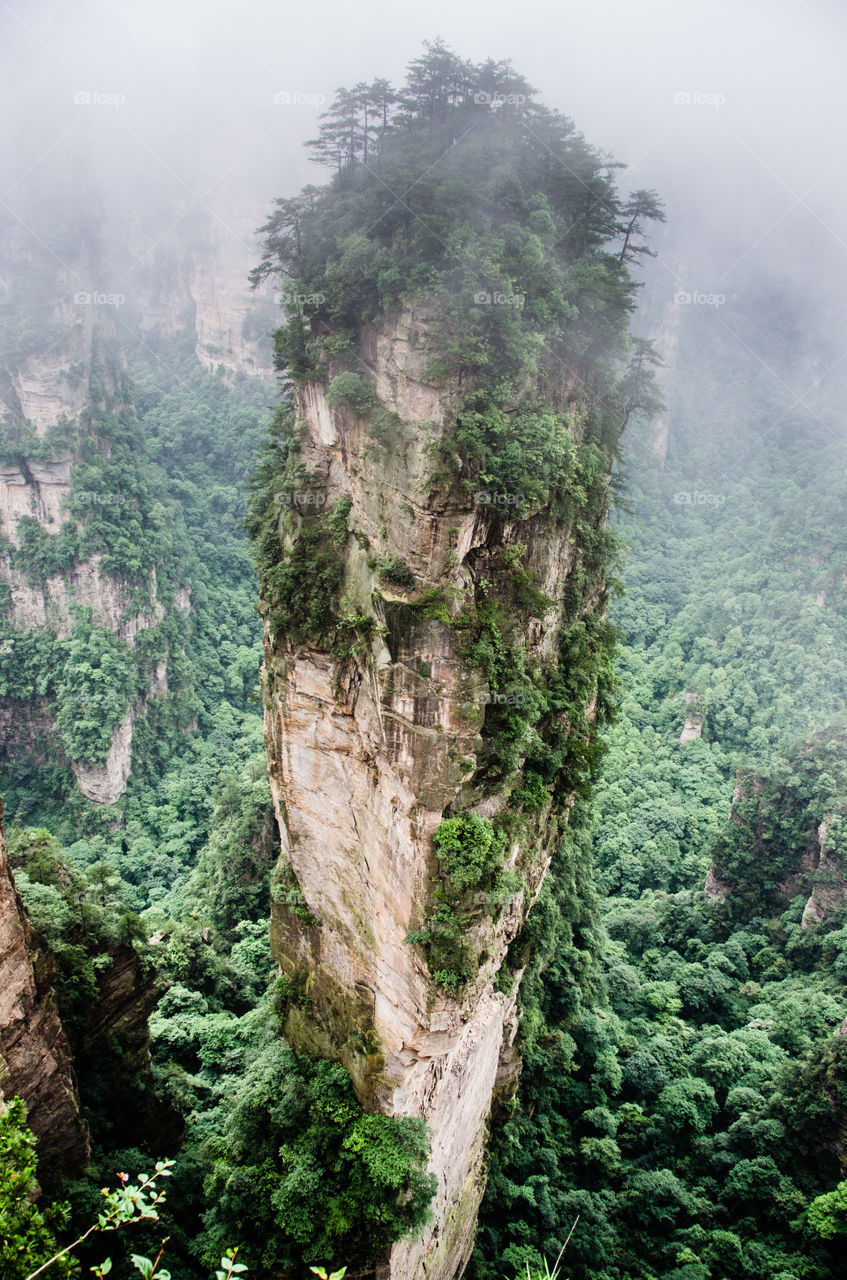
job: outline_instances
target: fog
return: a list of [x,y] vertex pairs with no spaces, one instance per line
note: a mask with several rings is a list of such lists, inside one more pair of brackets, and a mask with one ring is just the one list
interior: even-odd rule
[[656,277],[666,288],[732,296],[754,272],[788,280],[820,301],[821,311],[839,307],[847,259],[847,143],[842,122],[847,118],[847,21],[838,0],[796,4],[603,0],[448,3],[325,3],[297,6],[260,0],[86,0],[5,0],[1,9],[4,133],[0,217],[42,241],[75,210],[98,209],[109,236],[132,223],[136,258],[198,210],[207,211],[254,254],[245,226],[261,221],[272,199],[326,176],[310,163],[302,142],[316,134],[321,113],[338,87],[383,75],[397,83],[425,41],[441,36],[462,57],[507,59],[538,88],[543,102],[570,115],[589,141],[623,162],[622,187],[655,187],[666,202],[668,221],[655,235]]

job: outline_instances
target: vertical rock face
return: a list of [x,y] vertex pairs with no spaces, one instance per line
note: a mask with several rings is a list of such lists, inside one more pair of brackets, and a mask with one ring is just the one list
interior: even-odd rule
[[[138,504],[126,503],[120,476],[109,491],[99,488],[90,464],[116,455],[109,417],[130,424],[133,393],[125,379],[126,350],[153,353],[161,346],[189,338],[201,365],[233,375],[273,376],[269,332],[277,312],[268,287],[256,295],[246,279],[256,256],[255,229],[265,204],[234,189],[199,211],[172,201],[128,212],[111,197],[105,203],[80,199],[80,192],[97,193],[98,181],[69,163],[58,167],[49,196],[37,187],[14,183],[20,206],[17,216],[3,219],[0,254],[0,665],[0,720],[9,730],[0,735],[0,762],[28,759],[67,768],[80,792],[91,801],[111,807],[123,796],[132,767],[133,740],[152,700],[169,698],[163,623],[191,607],[178,565],[159,563],[143,583],[130,568],[110,566],[89,533],[78,556],[65,554],[69,533],[111,518],[113,550],[138,523]],[[64,658],[44,659],[36,684],[50,688],[50,696],[39,698],[37,725],[31,712],[32,689],[21,694],[18,677],[26,662],[19,655],[38,647],[46,655],[53,638],[68,640],[77,618],[89,612],[92,625],[110,631],[133,665],[146,668],[148,682],[105,728],[101,752],[86,758],[68,750],[67,737],[57,730],[57,680]],[[146,448],[139,427],[137,440],[120,445],[129,473]],[[158,648],[159,671],[151,670],[144,653]],[[58,254],[45,246],[52,234],[62,239]],[[47,216],[50,233],[37,219]]]
[[830,829],[833,824],[833,814],[828,814],[817,828],[811,856],[817,855],[812,868],[813,888],[804,909],[801,923],[804,930],[824,921],[842,909],[847,901],[847,867],[842,856],[830,846]]
[[678,741],[683,744],[700,739],[703,725],[703,715],[699,709],[700,697],[696,690],[686,690],[685,695],[685,705],[686,709],[685,722]]
[[52,988],[52,961],[39,948],[23,909],[6,856],[2,833],[2,809],[0,805],[0,1093],[6,1097],[20,1095],[28,1107],[28,1122],[39,1141],[40,1150],[76,1168],[86,1163],[89,1155],[86,1129],[80,1113],[69,1049],[58,1015]]
[[847,814],[843,800],[845,768],[845,741],[840,731],[816,734],[790,760],[795,773],[787,776],[784,761],[770,773],[755,776],[744,770],[738,773],[729,817],[716,843],[704,887],[706,897],[731,900],[745,894],[760,909],[780,912],[799,896],[806,900],[800,923],[805,931],[831,918],[847,904],[847,862],[842,851],[842,832]]
[[[270,381],[274,377],[269,334],[275,321],[277,310],[268,287],[254,293],[247,280],[256,256],[256,229],[264,210],[260,201],[246,200],[240,191],[202,210],[169,208],[154,222],[135,210],[128,227],[126,246],[132,266],[132,292],[127,304],[143,335],[154,334],[165,341],[186,331],[194,335],[197,358],[208,368],[255,375]],[[164,219],[169,229],[162,235],[160,224]]]
[[[22,229],[5,240],[0,258],[0,299],[20,297],[14,325],[6,327],[0,350],[0,629],[4,632],[0,652],[10,665],[3,673],[0,719],[9,730],[0,739],[0,758],[33,757],[43,761],[46,751],[64,765],[64,753],[54,731],[55,708],[39,697],[37,727],[31,713],[32,689],[17,690],[16,654],[32,646],[34,633],[47,633],[48,641],[69,639],[79,614],[88,611],[92,624],[111,632],[120,645],[134,651],[139,634],[161,624],[167,613],[153,572],[142,588],[104,570],[102,553],[64,555],[61,568],[50,566],[65,535],[104,510],[120,512],[121,495],[76,487],[76,516],[70,515],[75,475],[96,454],[108,458],[111,446],[97,426],[97,413],[124,411],[121,360],[111,357],[117,331],[116,316],[126,299],[103,288],[106,270],[96,228],[87,225],[85,233],[68,239],[59,266],[45,262]],[[122,795],[129,775],[136,708],[131,706],[114,728],[104,761],[75,759],[69,762],[81,792],[90,799],[111,806]],[[42,671],[39,683],[49,684]]]
[[[430,973],[424,950],[406,938],[423,924],[440,873],[432,836],[447,815],[503,816],[512,786],[485,780],[486,719],[504,711],[479,666],[470,660],[464,620],[486,600],[499,602],[514,620],[513,644],[532,662],[555,664],[562,624],[560,606],[573,560],[573,530],[543,513],[504,523],[493,495],[464,496],[432,477],[434,450],[451,420],[451,396],[426,382],[429,320],[424,309],[411,307],[381,326],[366,329],[360,348],[367,376],[390,419],[390,439],[380,438],[366,419],[326,397],[334,368],[296,390],[298,450],[309,485],[280,495],[280,539],[289,545],[315,511],[348,511],[340,597],[356,639],[345,647],[293,642],[266,625],[265,721],[271,780],[284,853],[272,900],[272,948],[298,996],[289,1002],[285,1033],[295,1047],[343,1061],[365,1107],[425,1118],[432,1132],[431,1168],[439,1179],[432,1220],[418,1238],[395,1245],[385,1272],[395,1280],[460,1276],[469,1256],[484,1182],[484,1154],[492,1099],[513,1087],[518,1069],[512,1047],[519,964],[500,980],[508,946],[520,933],[565,822],[566,803],[554,809],[548,796],[529,822],[515,824],[506,841],[505,866],[520,886],[493,911],[482,902],[465,929],[475,973],[452,991]],[[540,590],[529,610],[517,607],[510,546]],[[598,606],[597,593],[581,607]]]

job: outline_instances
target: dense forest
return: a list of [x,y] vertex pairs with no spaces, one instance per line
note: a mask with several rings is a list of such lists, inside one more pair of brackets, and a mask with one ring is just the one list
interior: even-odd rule
[[[495,1138],[491,1181],[472,1274],[485,1277],[556,1254],[576,1219],[566,1274],[589,1277],[671,1276],[689,1279],[843,1275],[843,1131],[847,1093],[844,972],[844,881],[837,856],[839,815],[844,811],[845,616],[844,450],[836,422],[838,387],[797,408],[813,354],[802,337],[810,300],[753,278],[729,325],[696,308],[686,314],[676,360],[667,381],[670,442],[665,462],[655,455],[655,426],[637,425],[626,440],[626,497],[614,525],[627,546],[624,595],[609,610],[621,633],[619,709],[592,799],[581,821],[579,849],[550,880],[536,925],[541,945],[533,982],[524,984],[525,1067],[520,1093]],[[834,859],[819,867],[803,861],[821,822],[832,815]],[[830,884],[829,909],[803,928],[804,907]],[[711,866],[719,892],[704,893]],[[693,711],[695,734],[682,733]],[[774,392],[773,367],[785,380]]]
[[[750,273],[729,324],[702,307],[685,310],[673,359],[654,382],[658,359],[643,335],[659,329],[648,245],[663,210],[653,191],[619,192],[615,166],[503,63],[466,64],[438,42],[414,62],[401,90],[382,80],[338,93],[311,148],[331,180],[276,202],[255,281],[283,270],[285,318],[275,337],[283,400],[258,379],[203,368],[190,343],[103,345],[89,382],[86,431],[61,428],[81,454],[60,530],[26,524],[9,562],[36,584],[95,552],[148,603],[152,573],[167,612],[132,651],[80,610],[68,639],[0,623],[0,698],[49,710],[62,750],[3,752],[6,851],[29,919],[55,963],[55,988],[93,1146],[85,1172],[36,1158],[21,1107],[0,1116],[0,1254],[5,1278],[23,1280],[101,1213],[101,1189],[167,1161],[167,1195],[150,1218],[87,1244],[46,1274],[86,1274],[111,1255],[113,1276],[127,1280],[167,1242],[159,1278],[201,1280],[236,1246],[250,1276],[306,1274],[310,1266],[367,1266],[426,1220],[433,1189],[424,1123],[361,1108],[342,1065],[292,1050],[280,1031],[291,1006],[308,1001],[271,959],[268,918],[271,896],[311,923],[305,902],[277,867],[279,844],[262,738],[260,576],[267,625],[353,653],[371,625],[338,591],[349,508],[307,505],[299,539],[280,550],[280,506],[317,487],[300,462],[291,388],[352,357],[361,331],[410,297],[426,299],[440,317],[431,382],[464,387],[460,413],[438,460],[447,483],[509,496],[517,519],[550,507],[577,542],[557,668],[535,671],[508,642],[507,620],[486,602],[462,622],[475,664],[501,699],[486,710],[483,759],[488,785],[509,788],[509,821],[480,820],[469,866],[470,819],[449,818],[436,839],[449,893],[411,937],[448,995],[472,978],[463,892],[483,887],[497,910],[517,890],[502,867],[505,832],[549,821],[551,795],[569,812],[540,895],[509,951],[503,988],[519,974],[521,1078],[492,1114],[485,1193],[469,1277],[541,1279],[565,1246],[560,1275],[582,1280],[823,1280],[845,1274],[847,1063],[847,873],[840,853],[847,781],[847,485],[838,386],[801,396],[819,353],[808,319],[813,299]],[[107,811],[78,794],[69,764],[102,760],[113,729],[166,653],[169,695],[137,725],[127,793]],[[357,365],[332,378],[329,402],[368,421],[375,457],[396,448],[399,428]],[[92,1039],[88,1016],[107,970],[130,960],[140,1017],[103,1042]],[[0,462],[56,448],[9,419],[0,435]],[[542,611],[545,599],[514,545],[509,581],[526,613]],[[411,591],[408,564],[378,545],[371,568],[388,591]],[[553,413],[538,390],[563,365],[574,383]],[[433,591],[419,603],[426,618],[448,616],[452,601]],[[608,603],[603,585],[613,564],[624,585]],[[611,459],[618,504],[604,527]],[[658,413],[669,426],[666,450],[654,429]],[[479,291],[521,303],[480,305]]]

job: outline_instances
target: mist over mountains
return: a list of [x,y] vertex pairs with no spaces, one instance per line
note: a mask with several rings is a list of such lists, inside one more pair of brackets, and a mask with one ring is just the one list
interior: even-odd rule
[[792,4],[577,3],[277,6],[266,0],[7,0],[0,24],[0,654],[0,1271],[25,1280],[89,1226],[115,1178],[174,1175],[155,1215],[71,1248],[86,1272],[110,1254],[117,1279],[226,1275],[288,1280],[320,1268],[368,1280],[666,1280],[838,1280],[847,1225],[847,307],[846,19],[837,0]]

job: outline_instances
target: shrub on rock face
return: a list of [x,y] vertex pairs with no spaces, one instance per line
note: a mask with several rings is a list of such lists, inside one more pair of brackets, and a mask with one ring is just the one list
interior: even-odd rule
[[354,372],[346,371],[333,378],[328,389],[327,400],[330,406],[346,406],[365,417],[377,406],[377,398],[374,388]]
[[479,885],[501,865],[504,851],[505,835],[494,828],[492,822],[475,814],[450,818],[441,823],[434,836],[434,843],[440,859],[453,887],[459,892]]
[[387,1246],[423,1225],[435,1187],[434,1176],[425,1173],[429,1141],[426,1124],[418,1118],[362,1113],[345,1070],[337,1064],[297,1056],[274,1034],[251,1061],[237,1097],[226,1111],[219,1134],[209,1138],[207,1154],[212,1168],[205,1187],[213,1207],[206,1214],[202,1244],[207,1262],[212,1266],[233,1234],[241,1240],[241,1258],[252,1268],[288,1268],[351,1256],[370,1262]]

